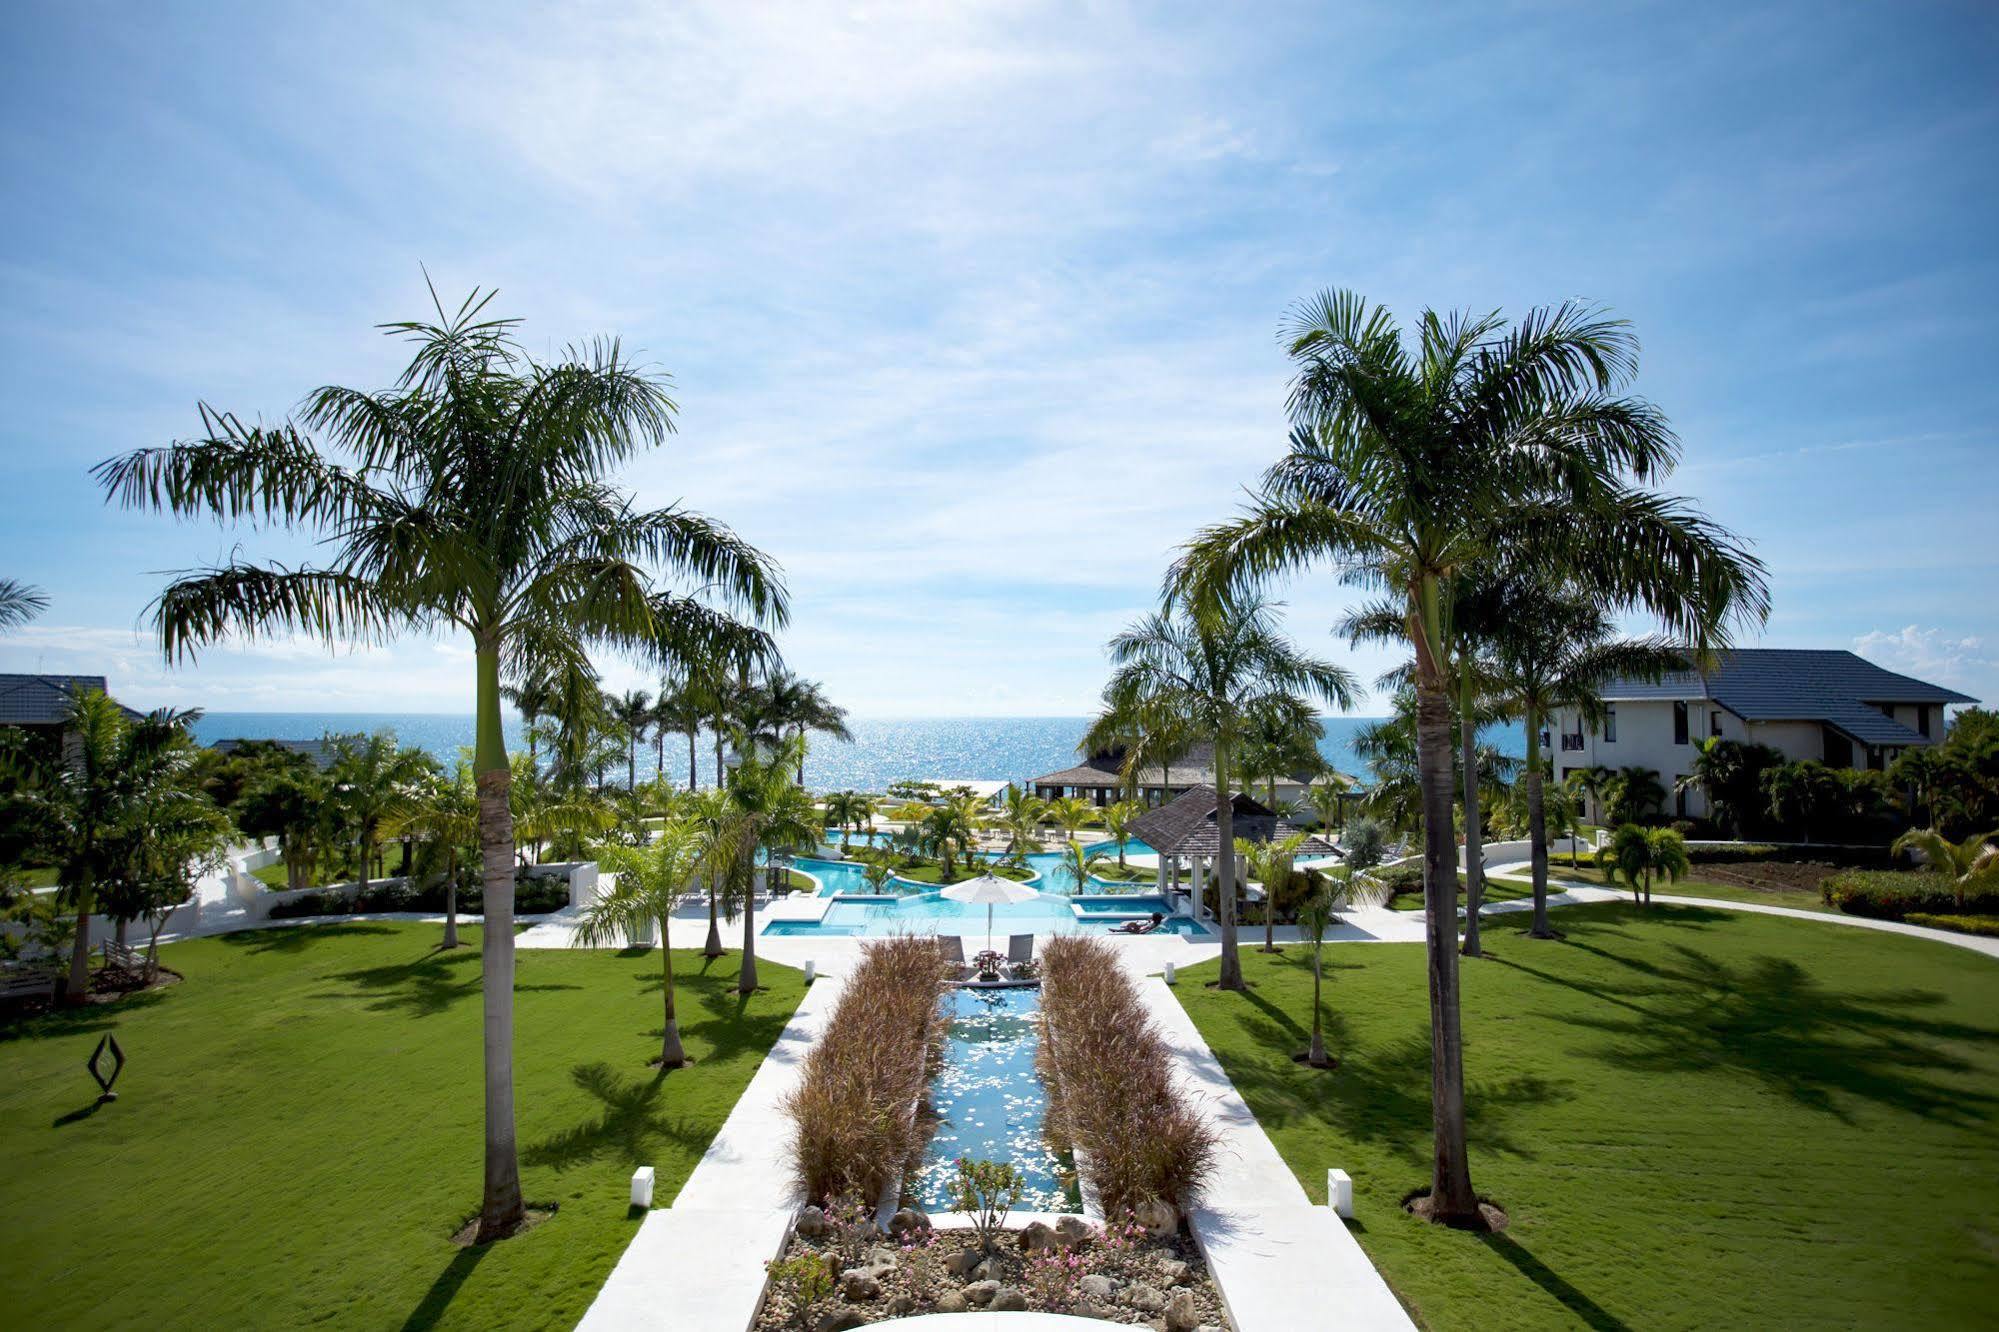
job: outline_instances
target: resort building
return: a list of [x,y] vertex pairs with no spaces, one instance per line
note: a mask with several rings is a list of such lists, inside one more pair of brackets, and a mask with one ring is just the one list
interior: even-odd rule
[[[0,726],[23,732],[31,741],[53,746],[61,743],[70,704],[74,694],[95,691],[109,693],[105,676],[54,674],[0,674]],[[141,715],[126,707],[127,716],[136,718]]]
[[[1845,650],[1739,649],[1722,653],[1713,671],[1669,673],[1656,681],[1617,679],[1603,689],[1604,714],[1599,724],[1588,723],[1576,709],[1564,710],[1553,717],[1555,774],[1560,780],[1592,766],[1651,768],[1669,792],[1691,768],[1697,739],[1715,737],[1768,746],[1792,761],[1815,760],[1832,767],[1882,770],[1905,748],[1934,743],[1944,735],[1946,705],[1977,702],[1964,694],[1889,671]],[[1709,813],[1703,793],[1690,789],[1671,796],[1673,814],[1698,818]]]
[[306,757],[321,771],[329,769],[338,755],[338,744],[341,739],[363,740],[363,736],[335,737],[330,735],[319,739],[231,738],[216,740],[208,747],[218,753],[230,754],[244,748],[259,747],[273,747]]
[[[1045,799],[1080,797],[1102,807],[1123,798],[1127,786],[1122,776],[1123,753],[1120,749],[1096,752],[1077,766],[1031,778],[1026,785],[1036,795]],[[1210,788],[1214,780],[1213,743],[1202,742],[1188,747],[1163,768],[1155,764],[1136,772],[1136,800],[1153,808],[1196,788]],[[1315,779],[1314,773],[1298,773],[1278,777],[1274,796],[1281,807],[1297,803]],[[1254,784],[1262,794],[1269,794],[1267,781],[1261,778]]]

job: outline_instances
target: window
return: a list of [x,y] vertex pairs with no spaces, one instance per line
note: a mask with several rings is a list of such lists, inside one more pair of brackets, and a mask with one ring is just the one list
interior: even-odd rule
[[1676,817],[1683,819],[1687,817],[1688,807],[1687,790],[1683,787],[1678,785],[1678,779],[1675,781],[1675,801]]
[[1673,719],[1674,741],[1675,745],[1685,745],[1689,743],[1689,708],[1685,701],[1675,701],[1673,705]]
[[1710,734],[1714,737],[1720,737],[1723,733],[1722,712],[1718,709],[1710,710]]
[[1926,738],[1931,736],[1930,708],[1927,704],[1918,706],[1916,710],[1919,734]]
[[1617,739],[1617,712],[1614,704],[1605,705],[1603,725],[1603,738],[1606,743],[1615,743]]

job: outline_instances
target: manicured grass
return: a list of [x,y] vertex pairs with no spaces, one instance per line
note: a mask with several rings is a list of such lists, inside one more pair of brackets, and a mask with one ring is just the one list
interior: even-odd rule
[[1189,969],[1176,992],[1314,1201],[1323,1203],[1329,1166],[1354,1175],[1358,1239],[1423,1324],[1438,1328],[1863,1326],[1962,1327],[1990,1320],[1999,1221],[1999,964],[1964,949],[1857,929],[1700,908],[1562,907],[1563,941],[1526,940],[1516,917],[1488,921],[1485,958],[1462,963],[1467,1090],[1474,1184],[1510,1212],[1511,1228],[1489,1237],[1431,1227],[1402,1213],[1401,1198],[1430,1181],[1429,1049],[1423,949],[1414,945],[1342,944],[1326,948],[1328,1046],[1343,1061],[1335,1072],[1315,1072],[1291,1061],[1309,1036],[1310,950],[1292,945],[1276,958],[1246,949],[1247,995],[1202,988],[1215,965]]
[[[1836,910],[1825,903],[1821,894],[1810,890],[1778,887],[1758,888],[1707,881],[1699,877],[1700,868],[1697,864],[1690,875],[1676,882],[1654,879],[1653,895],[1697,897],[1774,906],[1836,914]],[[1586,862],[1580,869],[1572,869],[1565,858],[1550,861],[1550,892],[1559,891],[1559,880],[1566,879],[1614,888],[1629,893],[1629,887],[1623,880]],[[1522,878],[1521,896],[1531,896],[1531,886]],[[1488,878],[1488,884],[1505,881]]]
[[[981,863],[969,868],[961,863],[954,866],[954,876],[949,882],[954,883],[979,876],[989,871],[998,877],[1016,880],[1026,880],[1033,872],[1012,867]],[[941,866],[933,864],[910,868],[897,868],[894,873],[900,878],[915,882],[934,884],[943,883]]]
[[1157,883],[1157,871],[1151,868],[1128,864],[1121,867],[1112,859],[1098,862],[1092,868],[1093,874],[1098,878],[1128,883]]
[[41,888],[57,886],[58,869],[51,867],[37,867],[11,871],[5,877],[5,881],[9,886],[23,888]]
[[[1493,903],[1532,897],[1531,881],[1515,882],[1505,878],[1488,875],[1485,881],[1482,901],[1488,905]],[[1422,888],[1419,883],[1410,891],[1399,893],[1387,903],[1392,909],[1404,911],[1422,911],[1424,903]],[[1461,907],[1465,904],[1464,880],[1461,873],[1458,902]]]
[[[183,1328],[307,1326],[572,1328],[639,1224],[628,1212],[628,1177],[637,1163],[656,1166],[660,1207],[670,1203],[803,994],[799,972],[763,962],[764,991],[743,1002],[731,992],[739,958],[675,951],[680,1018],[692,1066],[665,1073],[647,1066],[659,1047],[659,953],[521,950],[518,960],[516,1094],[524,1190],[530,1201],[559,1203],[558,1214],[527,1235],[481,1249],[457,1249],[449,1239],[480,1203],[482,1135],[479,929],[462,931],[470,946],[441,955],[434,926],[350,922],[234,935],[168,946],[161,955],[186,981],[132,1000],[0,1029],[1,1278],[13,1327],[69,1326],[87,1306],[90,1321]],[[83,1066],[102,1033],[114,1031],[130,1060],[113,1103],[87,1114],[96,1091]]]

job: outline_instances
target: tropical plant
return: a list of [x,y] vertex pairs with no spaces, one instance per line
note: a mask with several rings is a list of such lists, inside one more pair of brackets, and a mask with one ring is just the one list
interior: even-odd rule
[[1059,854],[1064,868],[1075,880],[1078,892],[1089,892],[1096,865],[1108,858],[1108,853],[1101,848],[1086,849],[1080,842],[1071,840],[1065,842]]
[[1257,719],[1242,738],[1238,766],[1245,791],[1251,789],[1258,780],[1266,782],[1265,803],[1273,812],[1278,810],[1277,784],[1280,779],[1296,777],[1314,778],[1328,769],[1318,746],[1324,734],[1324,726],[1316,716],[1307,716],[1294,725],[1289,718],[1267,715]]
[[1134,800],[1119,800],[1104,808],[1103,815],[1105,827],[1115,842],[1118,865],[1120,870],[1126,869],[1127,844],[1131,837],[1132,825],[1143,811],[1143,807]]
[[[1114,672],[1104,691],[1105,711],[1131,718],[1143,734],[1199,735],[1212,743],[1218,846],[1233,847],[1233,759],[1236,743],[1254,728],[1300,726],[1313,715],[1314,701],[1349,707],[1356,696],[1351,675],[1344,668],[1304,655],[1280,635],[1274,606],[1254,595],[1208,603],[1170,604],[1116,636],[1109,645]],[[1234,857],[1218,856],[1222,945],[1221,988],[1241,990],[1244,985],[1237,948]]]
[[1082,797],[1068,796],[1047,802],[1046,817],[1062,829],[1065,840],[1073,840],[1081,829],[1096,817],[1098,807]]
[[1664,805],[1666,790],[1656,770],[1640,765],[1628,765],[1618,770],[1609,789],[1607,820],[1612,824],[1641,823],[1657,817]]
[[[1297,910],[1298,923],[1313,951],[1313,969],[1312,1034],[1305,1061],[1314,1068],[1336,1067],[1337,1061],[1329,1057],[1324,1042],[1322,1000],[1322,958],[1324,942],[1338,908],[1334,883],[1330,880],[1317,891],[1310,894]],[[1351,871],[1337,870],[1332,873],[1345,874]]]
[[1633,891],[1635,904],[1649,907],[1654,876],[1676,881],[1690,870],[1690,864],[1682,835],[1672,829],[1625,823],[1615,830],[1608,845],[1597,852],[1596,862],[1624,880]]
[[1762,773],[1785,762],[1781,752],[1767,745],[1749,744],[1717,736],[1696,737],[1689,772],[1675,781],[1675,791],[1699,790],[1705,797],[1711,814],[1733,837],[1747,836],[1763,814],[1766,801],[1761,790]]
[[1368,870],[1381,863],[1386,850],[1386,835],[1381,824],[1370,818],[1356,818],[1349,821],[1342,830],[1339,845],[1345,856],[1345,863],[1356,871]]
[[1845,804],[1845,792],[1838,772],[1815,760],[1803,760],[1770,768],[1764,771],[1761,779],[1770,817],[1781,826],[1797,830],[1805,841],[1814,841]]
[[1284,329],[1297,370],[1289,403],[1294,423],[1290,453],[1270,470],[1248,514],[1200,533],[1175,571],[1180,587],[1206,603],[1310,566],[1328,563],[1349,583],[1387,593],[1401,610],[1413,653],[1417,764],[1422,798],[1432,1054],[1433,1171],[1430,1191],[1418,1210],[1434,1220],[1475,1226],[1481,1217],[1467,1162],[1457,964],[1456,851],[1451,818],[1452,594],[1462,574],[1490,566],[1558,568],[1616,607],[1650,611],[1681,637],[1704,647],[1718,644],[1731,617],[1761,618],[1767,607],[1760,567],[1731,537],[1684,503],[1644,488],[1671,468],[1677,447],[1663,416],[1647,402],[1617,395],[1636,368],[1635,342],[1625,325],[1577,304],[1533,312],[1512,330],[1497,316],[1421,315],[1412,348],[1387,312],[1348,292],[1328,292],[1297,310]]
[[650,694],[643,690],[630,690],[606,697],[607,711],[624,738],[628,772],[627,789],[636,789],[637,751],[645,741],[654,716],[654,704]]
[[379,847],[392,812],[423,781],[435,771],[434,761],[423,750],[400,747],[392,731],[382,730],[368,736],[343,736],[332,739],[333,758],[328,770],[328,801],[339,825],[351,839],[356,862],[356,878],[362,895],[368,891],[372,869],[378,862]]
[[315,763],[306,760],[299,763],[267,767],[243,786],[231,808],[238,828],[249,838],[277,837],[286,873],[287,888],[297,890],[312,886],[312,874],[329,831],[328,783]]
[[1499,714],[1523,721],[1527,748],[1521,779],[1525,796],[1534,910],[1530,936],[1553,937],[1547,913],[1548,850],[1549,846],[1547,772],[1541,749],[1543,728],[1561,709],[1573,710],[1590,719],[1602,715],[1601,690],[1615,678],[1655,679],[1689,664],[1684,653],[1660,641],[1624,641],[1604,600],[1536,572],[1496,581],[1490,587],[1483,627],[1490,695]]
[[195,749],[185,730],[189,715],[163,710],[135,719],[99,689],[73,692],[63,712],[64,745],[59,753],[17,745],[0,752],[0,864],[29,859],[56,867],[58,905],[75,917],[65,1002],[85,1003],[89,987],[90,922],[101,891],[122,876],[132,876],[152,823],[196,826],[214,806],[194,783]]
[[[803,739],[809,732],[823,734],[842,742],[851,743],[853,737],[846,723],[846,711],[832,704],[819,683],[801,678],[783,669],[772,671],[760,688],[753,692],[751,710],[769,731],[769,739],[779,740],[789,736]],[[797,752],[794,780],[803,786],[805,748],[801,745]]]
[[960,1157],[956,1160],[954,1189],[958,1212],[971,1219],[981,1253],[989,1256],[993,1254],[1006,1217],[1021,1196],[1026,1184],[1025,1176],[1010,1162]]
[[695,819],[670,818],[645,847],[606,847],[600,863],[617,877],[609,893],[600,893],[584,912],[575,932],[578,942],[588,948],[649,933],[650,924],[657,921],[662,956],[664,1017],[659,1064],[665,1068],[681,1067],[686,1061],[676,1015],[670,920],[675,903],[700,874],[715,847],[707,830]]
[[756,854],[763,851],[766,880],[782,871],[780,856],[816,845],[820,830],[817,811],[809,794],[793,780],[792,769],[805,744],[804,737],[791,737],[764,754],[744,743],[739,764],[728,776],[727,790],[732,817],[724,835],[733,834],[734,846],[717,852],[731,868],[735,891],[730,900],[742,915],[743,935],[739,990],[745,996],[758,989],[754,945],[754,882]]
[[[718,787],[696,792],[689,804],[689,817],[697,821],[714,844],[727,848],[727,833],[734,815],[734,805],[727,790]],[[725,867],[718,857],[711,857],[703,878],[707,901],[708,926],[703,948],[704,956],[713,959],[725,953],[720,930],[719,906],[725,895]]]
[[0,578],[0,631],[15,628],[33,619],[47,609],[50,601],[41,590],[11,578]]
[[894,875],[894,866],[887,859],[877,856],[872,856],[863,862],[863,876],[871,892],[878,895],[886,892]]
[[[457,917],[460,857],[476,857],[479,838],[479,814],[477,793],[470,762],[462,758],[450,780],[434,776],[405,790],[385,820],[384,831],[388,836],[420,838],[434,861],[441,862],[445,894],[445,923],[441,948],[450,949],[460,946]],[[416,882],[415,868],[406,866],[412,885]],[[515,790],[532,790],[531,783],[524,783]]]
[[1246,867],[1249,877],[1261,885],[1263,893],[1263,915],[1265,927],[1265,938],[1261,951],[1268,953],[1281,952],[1274,942],[1274,928],[1279,894],[1290,881],[1297,853],[1307,839],[1306,833],[1298,832],[1281,839],[1258,842],[1237,838],[1234,844],[1237,856]]
[[1610,795],[1614,791],[1617,778],[1616,773],[1606,765],[1593,764],[1570,773],[1566,780],[1571,789],[1580,797],[1588,801],[1600,819],[1606,815]]
[[1950,879],[1957,909],[1963,912],[1967,889],[1975,878],[1999,868],[1999,848],[1991,844],[1999,839],[1999,831],[1977,834],[1955,841],[1950,840],[1934,828],[1906,830],[1891,845],[1891,854],[1920,853],[1928,869]]
[[[672,431],[675,408],[662,379],[632,365],[614,340],[573,348],[559,364],[535,362],[513,340],[514,321],[487,316],[491,294],[475,294],[449,315],[433,296],[437,322],[401,321],[384,329],[416,344],[410,363],[388,391],[321,388],[306,400],[300,425],[254,426],[202,406],[202,438],[109,459],[94,470],[110,496],[130,506],[318,532],[328,539],[329,563],[296,568],[241,560],[176,578],[155,603],[153,620],[164,656],[176,662],[229,635],[308,633],[332,647],[454,627],[470,639],[475,663],[476,771],[483,857],[486,1167],[477,1237],[485,1242],[513,1233],[523,1219],[513,1112],[514,854],[508,791],[512,778],[502,731],[500,681],[533,677],[554,661],[578,662],[588,644],[625,652],[661,667],[732,660],[746,669],[772,652],[768,635],[731,617],[731,611],[781,624],[786,597],[771,562],[724,527],[684,508],[638,511],[604,474]],[[312,429],[353,458],[353,467],[336,464],[307,435]],[[653,568],[692,580],[701,591],[684,596],[654,577]]]
[[1344,819],[1344,804],[1354,786],[1353,778],[1328,767],[1305,789],[1303,802],[1315,817],[1320,828],[1326,830],[1338,828]]
[[874,801],[870,796],[850,790],[831,793],[825,800],[825,815],[829,823],[841,829],[841,847],[845,850],[850,844],[850,836],[853,831],[872,824],[875,813]]
[[978,817],[967,801],[949,801],[928,811],[918,826],[919,846],[923,854],[936,857],[940,863],[940,883],[948,884],[955,881],[956,859],[961,856],[970,857],[976,845],[978,829]]
[[1039,848],[1039,829],[1048,817],[1048,802],[1022,787],[1010,783],[1003,792],[996,822],[1007,834],[1009,853],[1020,854]]

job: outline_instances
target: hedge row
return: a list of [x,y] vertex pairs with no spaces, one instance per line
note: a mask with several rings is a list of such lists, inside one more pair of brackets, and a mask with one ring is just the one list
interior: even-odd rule
[[1951,880],[1940,873],[1921,871],[1908,872],[1849,870],[1827,877],[1822,884],[1823,902],[1846,913],[1880,919],[1905,920],[1911,913],[1981,915],[1999,915],[1999,873],[1983,875],[1967,886],[1961,908]]
[[[272,906],[267,917],[277,919],[312,916],[396,912],[443,913],[446,908],[446,891],[441,881],[415,887],[400,883],[372,884],[366,891],[352,895],[336,890],[314,891]],[[569,904],[569,887],[565,878],[534,874],[517,879],[514,909],[517,914],[539,914],[559,910]],[[480,915],[483,909],[483,891],[477,887],[460,889],[456,906],[461,913]]]
[[1913,912],[1904,917],[1906,923],[1976,935],[1999,937],[1999,916],[1978,916]]

